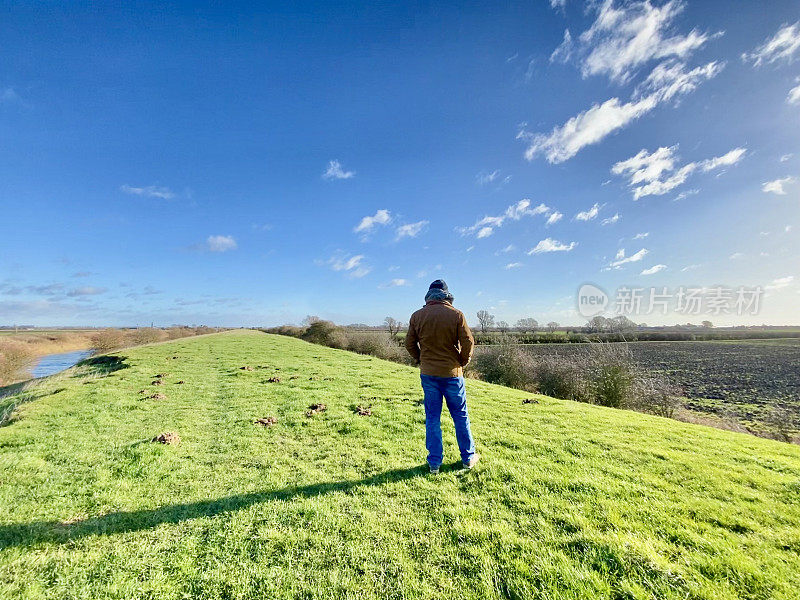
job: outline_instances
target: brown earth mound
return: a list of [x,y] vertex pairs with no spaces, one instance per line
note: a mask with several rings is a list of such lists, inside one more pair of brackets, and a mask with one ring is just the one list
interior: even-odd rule
[[355,410],[356,414],[360,416],[372,416],[372,412],[371,407],[367,407],[357,406]]
[[172,445],[176,445],[180,444],[181,440],[180,436],[174,432],[164,432],[153,438],[151,441],[155,443],[167,444]]
[[320,403],[316,403],[309,406],[309,410],[305,413],[307,417],[311,417],[316,414],[323,412],[327,410],[327,405]]
[[157,386],[164,385],[164,381],[160,379],[158,379],[151,382],[151,385],[155,385]]
[[168,398],[165,394],[161,393],[156,393],[151,395],[148,398],[152,399],[161,400]]
[[241,369],[240,370],[248,371],[252,371],[254,370],[252,366],[243,366],[239,368]]
[[277,423],[277,418],[273,416],[268,416],[268,417],[256,419],[254,423],[259,424],[265,427],[269,427]]
[[268,384],[269,383],[277,383],[281,381],[280,378],[276,376],[273,376],[267,379]]

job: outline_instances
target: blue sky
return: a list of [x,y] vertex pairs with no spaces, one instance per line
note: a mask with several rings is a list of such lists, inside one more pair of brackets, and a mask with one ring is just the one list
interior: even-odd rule
[[[714,323],[800,323],[796,307],[800,295],[800,9],[794,0],[762,3],[692,2],[592,2],[540,0],[499,7],[497,3],[215,3],[171,4],[5,3],[0,28],[4,42],[0,64],[0,211],[0,323],[115,325],[190,323],[233,326],[298,322],[308,313],[344,322],[379,323],[387,314],[403,319],[420,305],[430,280],[443,276],[471,322],[482,307],[509,322],[532,315],[541,322],[583,323],[574,306],[577,287],[589,281],[610,292],[627,287],[760,286],[765,292],[757,315],[715,314]],[[702,320],[669,312],[634,319],[655,324]]]

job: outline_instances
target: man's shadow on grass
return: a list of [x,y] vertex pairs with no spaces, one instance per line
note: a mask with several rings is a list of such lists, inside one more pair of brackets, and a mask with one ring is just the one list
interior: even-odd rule
[[16,546],[29,546],[41,543],[63,543],[94,535],[109,535],[147,529],[166,523],[170,524],[201,517],[210,517],[239,510],[263,502],[278,500],[284,501],[317,496],[335,492],[350,492],[359,487],[380,485],[406,480],[424,475],[428,472],[428,466],[418,466],[413,468],[392,470],[359,480],[323,483],[304,486],[283,488],[278,490],[235,495],[217,499],[170,505],[150,510],[116,512],[75,522],[47,521],[38,521],[30,523],[0,525],[0,550]]

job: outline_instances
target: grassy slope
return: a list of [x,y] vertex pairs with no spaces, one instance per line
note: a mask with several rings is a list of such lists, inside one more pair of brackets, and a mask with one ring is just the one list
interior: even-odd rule
[[[49,379],[32,391],[35,400],[21,406],[18,419],[0,430],[0,598],[35,598],[414,598],[793,598],[800,584],[800,447],[636,414],[544,398],[537,404],[521,405],[525,393],[477,382],[468,382],[473,429],[484,459],[476,471],[464,474],[453,466],[434,478],[423,469],[424,431],[417,374],[413,369],[367,357],[255,332],[229,332],[122,351],[125,367],[99,378],[86,367]],[[181,434],[181,446],[163,446],[145,441],[166,429]],[[445,422],[446,463],[458,460],[451,425]],[[328,411],[308,419],[304,413],[310,402],[326,402]],[[279,424],[267,429],[252,424],[255,417],[277,415]],[[372,403],[374,417],[355,416],[352,406]],[[166,393],[166,400],[143,399],[138,390]],[[163,387],[148,385],[157,372],[169,372]],[[280,383],[265,383],[274,374]]]

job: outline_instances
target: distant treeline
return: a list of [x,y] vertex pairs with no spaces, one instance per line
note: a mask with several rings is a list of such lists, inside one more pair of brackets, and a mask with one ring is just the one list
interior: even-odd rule
[[518,344],[573,343],[608,342],[663,341],[712,341],[789,338],[800,338],[800,330],[767,330],[699,329],[695,331],[672,331],[668,330],[658,331],[630,331],[626,332],[590,333],[575,331],[519,333],[505,333],[497,332],[475,333],[474,335],[477,345]]

